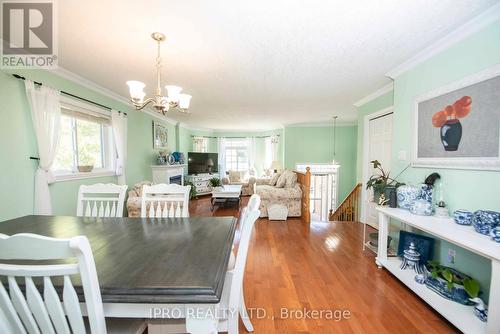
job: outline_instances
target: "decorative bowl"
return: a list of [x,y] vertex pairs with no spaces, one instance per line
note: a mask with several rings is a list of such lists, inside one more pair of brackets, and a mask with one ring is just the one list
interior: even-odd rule
[[455,223],[459,224],[460,225],[470,225],[472,224],[473,216],[474,216],[472,212],[465,210],[456,210],[453,215]]
[[84,172],[82,173],[91,172],[93,170],[94,166],[92,165],[82,165],[80,166],[81,165],[77,166],[79,172]]

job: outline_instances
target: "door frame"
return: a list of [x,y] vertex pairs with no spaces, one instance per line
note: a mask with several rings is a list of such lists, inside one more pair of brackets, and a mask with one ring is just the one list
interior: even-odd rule
[[367,191],[365,185],[368,179],[369,171],[368,167],[369,159],[368,153],[369,141],[369,121],[390,114],[394,112],[394,106],[390,106],[390,107],[382,109],[378,111],[365,115],[363,119],[363,137],[362,160],[362,180],[361,203],[361,212],[360,221],[364,224],[366,224],[366,212],[367,208],[365,204],[366,203]]

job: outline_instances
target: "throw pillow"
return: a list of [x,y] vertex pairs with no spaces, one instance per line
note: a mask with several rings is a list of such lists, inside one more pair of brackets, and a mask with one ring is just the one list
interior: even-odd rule
[[285,188],[290,188],[294,187],[297,181],[297,174],[292,171],[287,171],[286,179],[285,184]]
[[229,179],[231,183],[236,182],[240,182],[240,172],[236,171],[229,171]]
[[278,179],[276,183],[276,187],[279,188],[284,188],[286,183],[286,179],[288,174],[288,171],[284,171],[280,176]]
[[281,175],[281,173],[275,173],[271,178],[269,182],[269,185],[274,186],[276,186],[276,184],[278,180]]

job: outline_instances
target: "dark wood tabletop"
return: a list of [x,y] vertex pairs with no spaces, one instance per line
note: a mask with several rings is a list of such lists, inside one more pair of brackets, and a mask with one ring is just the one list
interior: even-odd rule
[[[60,216],[27,216],[0,223],[0,233],[10,235],[18,233],[33,233],[51,237],[66,238],[84,234],[89,240],[95,260],[103,302],[114,303],[217,303],[220,299],[235,232],[236,217],[196,217],[172,219],[128,218],[111,218],[101,219]],[[78,293],[82,294],[81,286],[78,278],[72,279]]]

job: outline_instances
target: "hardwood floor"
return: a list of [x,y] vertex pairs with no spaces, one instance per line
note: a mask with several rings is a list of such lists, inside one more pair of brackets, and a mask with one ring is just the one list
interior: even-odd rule
[[[250,312],[255,333],[455,333],[459,331],[438,314],[384,269],[378,269],[374,262],[374,255],[368,251],[363,252],[361,248],[362,227],[359,223],[346,222],[326,223],[314,222],[307,226],[298,219],[290,219],[284,222],[259,219],[256,223],[246,267],[244,286],[246,304]],[[190,210],[192,216],[217,216],[238,215],[238,207],[222,208],[211,211],[209,197],[191,201]],[[296,312],[305,310],[318,310],[316,316],[310,313],[309,318],[305,318]],[[246,332],[240,320],[240,332]],[[291,312],[295,312],[299,317],[290,317]],[[244,198],[242,203],[243,207],[249,198]],[[320,310],[324,318],[318,319]],[[341,317],[343,311],[348,312]]]

